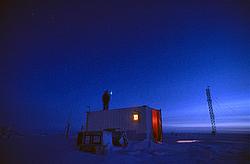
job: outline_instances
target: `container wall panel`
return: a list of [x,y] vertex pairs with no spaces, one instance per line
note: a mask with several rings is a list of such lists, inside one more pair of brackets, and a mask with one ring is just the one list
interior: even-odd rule
[[[144,108],[139,107],[137,108],[131,108],[115,110],[102,111],[90,112],[88,114],[88,129],[91,130],[101,130],[109,128],[119,128],[123,130],[129,131],[133,131],[136,133],[145,133],[147,132],[146,127],[147,129],[146,122],[147,119],[146,114],[146,109]],[[133,113],[136,113],[134,112],[139,113],[139,122],[133,121]]]

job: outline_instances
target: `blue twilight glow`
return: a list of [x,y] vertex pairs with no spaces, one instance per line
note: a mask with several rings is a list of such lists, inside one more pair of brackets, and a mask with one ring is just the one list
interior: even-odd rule
[[154,2],[116,1],[111,2],[101,1],[94,2],[76,1],[67,3],[60,1],[22,2],[16,1],[9,2],[11,7],[6,6],[4,10],[5,18],[1,24],[4,30],[2,49],[0,56],[1,89],[0,125],[9,125],[15,128],[29,130],[37,129],[54,130],[62,130],[68,118],[71,120],[73,129],[80,129],[86,110],[86,106],[90,105],[90,110],[102,109],[101,96],[105,88],[111,88],[114,93],[110,103],[110,108],[115,108],[146,105],[162,109],[163,123],[164,129],[170,131],[201,130],[210,130],[210,122],[205,92],[207,85],[211,86],[211,94],[215,111],[215,119],[219,131],[227,130],[232,131],[250,131],[250,35],[249,2],[233,0],[225,1],[171,1]]

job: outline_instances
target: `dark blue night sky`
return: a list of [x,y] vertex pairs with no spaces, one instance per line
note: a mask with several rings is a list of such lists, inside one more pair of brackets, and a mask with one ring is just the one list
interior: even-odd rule
[[250,130],[250,66],[250,1],[242,1],[153,1],[112,1],[50,1],[14,1],[3,4],[2,37],[0,65],[1,80],[0,93],[1,98],[0,119],[1,125],[10,126],[17,129],[28,130],[42,129],[47,130],[63,130],[71,109],[72,111],[72,126],[76,129],[80,129],[88,104],[92,110],[102,109],[101,95],[105,89],[111,89],[113,93],[110,108],[116,108],[145,105],[162,109],[164,130],[182,130],[186,127],[197,128],[210,127],[210,122],[205,93],[205,88],[210,85],[214,103],[216,123],[219,130],[231,129],[236,130]]

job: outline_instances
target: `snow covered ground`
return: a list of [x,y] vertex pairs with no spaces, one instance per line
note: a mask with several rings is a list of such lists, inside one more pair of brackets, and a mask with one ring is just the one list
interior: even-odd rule
[[151,143],[150,145],[146,142],[130,142],[128,148],[120,149],[114,148],[111,152],[105,155],[97,155],[78,151],[75,145],[76,141],[76,137],[72,137],[68,140],[65,139],[63,135],[50,134],[34,135],[13,136],[9,139],[5,138],[0,138],[0,164],[50,164],[58,163],[62,164],[73,163],[89,163],[93,164],[98,163],[117,163],[121,164],[134,163],[148,164],[159,163],[216,163],[250,163],[250,134],[219,134],[215,136],[211,136],[210,134],[166,134],[163,144],[157,144]]

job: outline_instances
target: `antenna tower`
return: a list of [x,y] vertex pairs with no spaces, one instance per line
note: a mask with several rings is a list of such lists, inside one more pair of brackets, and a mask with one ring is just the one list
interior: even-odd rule
[[206,93],[208,105],[210,117],[212,128],[212,129],[211,133],[215,135],[216,133],[215,117],[214,115],[212,103],[212,98],[211,97],[209,85],[206,89]]

